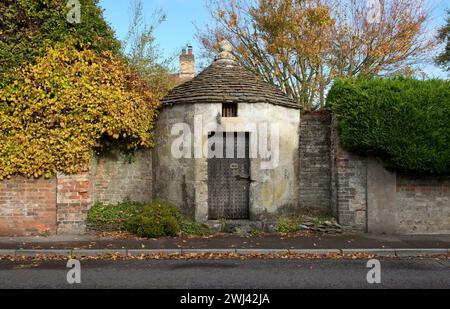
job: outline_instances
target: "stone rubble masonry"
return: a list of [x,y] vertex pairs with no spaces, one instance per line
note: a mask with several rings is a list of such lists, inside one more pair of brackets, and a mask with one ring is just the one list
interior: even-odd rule
[[327,114],[309,113],[311,114],[302,115],[300,127],[300,173],[299,171],[300,183],[299,187],[300,195],[300,207],[304,210],[311,211],[315,213],[330,213],[331,197],[330,187],[331,185],[331,169],[330,148],[330,132],[331,114]]
[[147,202],[152,200],[152,152],[148,150],[138,152],[133,156],[129,158],[120,153],[114,152],[104,156],[95,158],[92,165],[93,177],[93,186],[95,202],[100,202],[106,204],[117,204],[124,201],[143,202]]
[[397,233],[420,234],[450,234],[450,176],[436,176],[420,177],[401,174],[397,173],[396,183]]
[[126,161],[123,157],[107,156],[94,159],[87,170],[81,173],[73,175],[58,174],[50,179],[41,178],[37,179],[15,176],[8,180],[0,181],[0,235],[14,236],[18,235],[65,234],[83,234],[86,230],[86,219],[89,208],[96,202],[100,202],[108,204],[114,204],[125,201],[142,202],[151,201],[152,189],[151,150],[146,151],[140,151],[130,161]]
[[330,153],[331,159],[331,186],[330,190],[331,194],[331,211],[337,218],[339,223],[343,228],[362,231],[366,231],[367,201],[366,202],[367,188],[367,181],[366,158],[357,155],[344,150],[341,146],[339,140],[337,126],[337,118],[333,115],[330,127],[331,135]]

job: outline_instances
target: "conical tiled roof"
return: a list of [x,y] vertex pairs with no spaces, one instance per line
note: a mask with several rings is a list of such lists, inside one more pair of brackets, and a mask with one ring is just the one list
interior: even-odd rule
[[218,103],[267,103],[284,106],[292,108],[299,108],[299,105],[276,87],[264,81],[259,77],[248,70],[240,66],[234,60],[220,54],[218,59],[207,68],[191,80],[184,83],[174,88],[163,100],[163,106],[179,104]]

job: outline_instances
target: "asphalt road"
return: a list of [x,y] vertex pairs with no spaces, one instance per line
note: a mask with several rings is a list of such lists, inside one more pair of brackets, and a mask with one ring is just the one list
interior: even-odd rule
[[81,261],[81,284],[68,284],[66,278],[67,272],[66,261],[44,261],[40,262],[8,261],[0,261],[0,288],[192,288],[252,289],[291,288],[385,288],[450,288],[450,260],[418,259],[414,260],[381,260],[381,284],[368,284],[366,278],[368,269],[365,260],[246,260],[242,261],[232,260],[179,260]]

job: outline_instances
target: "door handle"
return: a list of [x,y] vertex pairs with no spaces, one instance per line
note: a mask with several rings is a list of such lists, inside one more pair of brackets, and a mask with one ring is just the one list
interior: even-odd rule
[[237,175],[235,176],[237,180],[249,180],[250,182],[254,182],[253,181],[249,175],[247,176]]

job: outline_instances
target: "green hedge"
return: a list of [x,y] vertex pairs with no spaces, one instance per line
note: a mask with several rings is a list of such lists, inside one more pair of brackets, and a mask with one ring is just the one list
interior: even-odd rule
[[400,78],[390,79],[375,78],[373,79],[357,79],[337,80],[330,90],[327,100],[327,109],[337,114],[339,122],[339,130],[342,145],[345,149],[365,155],[373,155],[383,158],[388,167],[407,172],[426,174],[450,174],[450,86],[449,81],[441,80],[433,80],[421,81],[413,79]]

